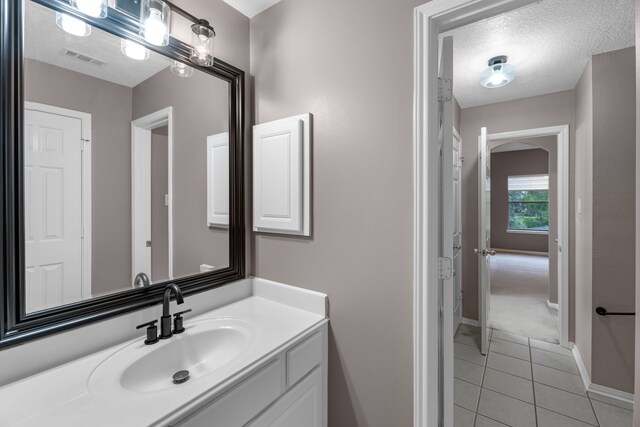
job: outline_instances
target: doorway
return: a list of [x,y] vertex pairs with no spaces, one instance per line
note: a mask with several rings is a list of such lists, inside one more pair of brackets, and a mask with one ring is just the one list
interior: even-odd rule
[[132,121],[132,218],[132,284],[141,272],[152,278],[173,279],[173,215],[172,211],[173,179],[173,131],[172,108],[168,107]]

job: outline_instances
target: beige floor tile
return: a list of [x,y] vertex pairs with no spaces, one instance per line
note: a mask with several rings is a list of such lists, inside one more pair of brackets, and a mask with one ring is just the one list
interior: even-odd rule
[[529,345],[529,339],[526,337],[518,335],[508,332],[498,330],[494,330],[491,338],[495,338],[523,345]]
[[460,406],[473,412],[475,412],[477,408],[478,399],[480,394],[480,387],[476,385],[458,379],[454,379],[454,404]]
[[527,403],[492,391],[487,389],[482,389],[478,411],[479,414],[506,424],[513,427],[536,427],[535,409],[533,405]]
[[480,365],[484,366],[486,362],[486,356],[482,355],[478,349],[467,345],[458,343],[454,343],[454,357],[457,358]]
[[536,405],[560,414],[597,426],[598,424],[589,399],[581,396],[538,383],[534,383]]
[[481,415],[477,415],[477,417],[475,427],[508,427],[507,425],[491,419],[483,416]]
[[570,350],[559,345],[535,339],[530,339],[530,346],[536,348],[537,348],[551,352],[564,355],[566,356],[573,357],[571,350]]
[[531,348],[531,354],[533,363],[539,364],[575,374],[579,374],[575,361],[572,357],[565,356],[558,354],[535,348]]
[[484,368],[483,366],[460,359],[454,358],[454,377],[471,383],[480,386],[482,383]]
[[524,360],[515,358],[497,353],[490,352],[488,358],[487,367],[524,378],[531,380],[532,378],[531,367],[531,363]]
[[541,365],[533,364],[533,375],[534,381],[543,384],[584,396],[587,396],[583,381],[580,376]]
[[487,367],[482,387],[532,404],[534,403],[533,392],[533,384],[531,380],[526,379],[499,371]]
[[575,419],[538,407],[537,410],[537,415],[538,427],[591,427],[591,425]]
[[454,422],[453,420],[454,427],[473,427],[475,420],[475,412],[470,411],[457,405],[454,405]]
[[633,412],[625,409],[602,402],[592,400],[592,404],[596,414],[600,427],[632,427],[633,421]]
[[528,361],[530,361],[529,347],[526,345],[517,344],[512,342],[492,338],[489,350],[492,352],[498,353]]

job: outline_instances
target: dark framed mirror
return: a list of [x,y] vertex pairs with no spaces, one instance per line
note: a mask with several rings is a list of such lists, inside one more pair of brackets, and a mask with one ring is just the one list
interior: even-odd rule
[[159,303],[165,285],[176,282],[187,296],[244,278],[243,155],[244,72],[216,58],[210,67],[190,62],[191,46],[170,36],[168,46],[151,45],[140,35],[138,18],[125,7],[109,8],[106,17],[96,18],[83,14],[66,0],[0,0],[0,185],[2,240],[0,247],[0,310],[0,348]]

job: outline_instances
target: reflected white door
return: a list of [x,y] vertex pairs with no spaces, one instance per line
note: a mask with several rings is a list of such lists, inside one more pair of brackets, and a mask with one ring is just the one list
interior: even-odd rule
[[462,203],[461,193],[462,177],[462,154],[461,139],[457,132],[454,132],[453,141],[453,205],[454,212],[453,216],[454,222],[453,245],[453,279],[454,283],[453,302],[453,327],[454,335],[461,323],[462,317],[462,245],[463,239],[461,213]]
[[24,187],[25,199],[26,311],[30,312],[82,300],[82,147],[81,120],[44,112],[25,110],[25,166]]
[[489,331],[490,325],[489,321],[490,305],[490,257],[496,253],[491,249],[490,230],[490,206],[491,194],[490,171],[490,151],[488,147],[487,130],[483,126],[478,143],[479,156],[478,175],[478,211],[479,215],[478,226],[479,233],[478,238],[478,248],[475,250],[478,255],[478,265],[480,304],[479,310],[480,314],[481,334],[481,352],[486,355],[489,347]]
[[440,62],[440,83],[442,87],[440,105],[440,123],[439,142],[442,152],[442,158],[440,164],[440,179],[442,190],[440,196],[440,254],[441,272],[439,285],[441,308],[441,337],[442,346],[441,361],[443,408],[443,426],[453,426],[453,356],[454,314],[453,241],[455,225],[454,214],[454,193],[453,184],[454,180],[453,113],[453,37],[445,37],[443,41]]

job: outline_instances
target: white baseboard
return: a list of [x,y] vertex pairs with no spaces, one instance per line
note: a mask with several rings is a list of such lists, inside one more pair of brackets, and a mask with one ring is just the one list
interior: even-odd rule
[[461,321],[461,323],[466,324],[472,326],[478,327],[480,326],[478,321],[476,320],[465,318],[463,317]]
[[552,303],[548,300],[547,299],[547,304],[549,308],[554,310],[558,311],[559,307],[557,303]]
[[587,392],[597,394],[629,404],[634,404],[634,395],[630,393],[618,390],[592,383],[577,346],[573,343],[571,343],[572,347],[572,353],[576,362],[583,383]]

